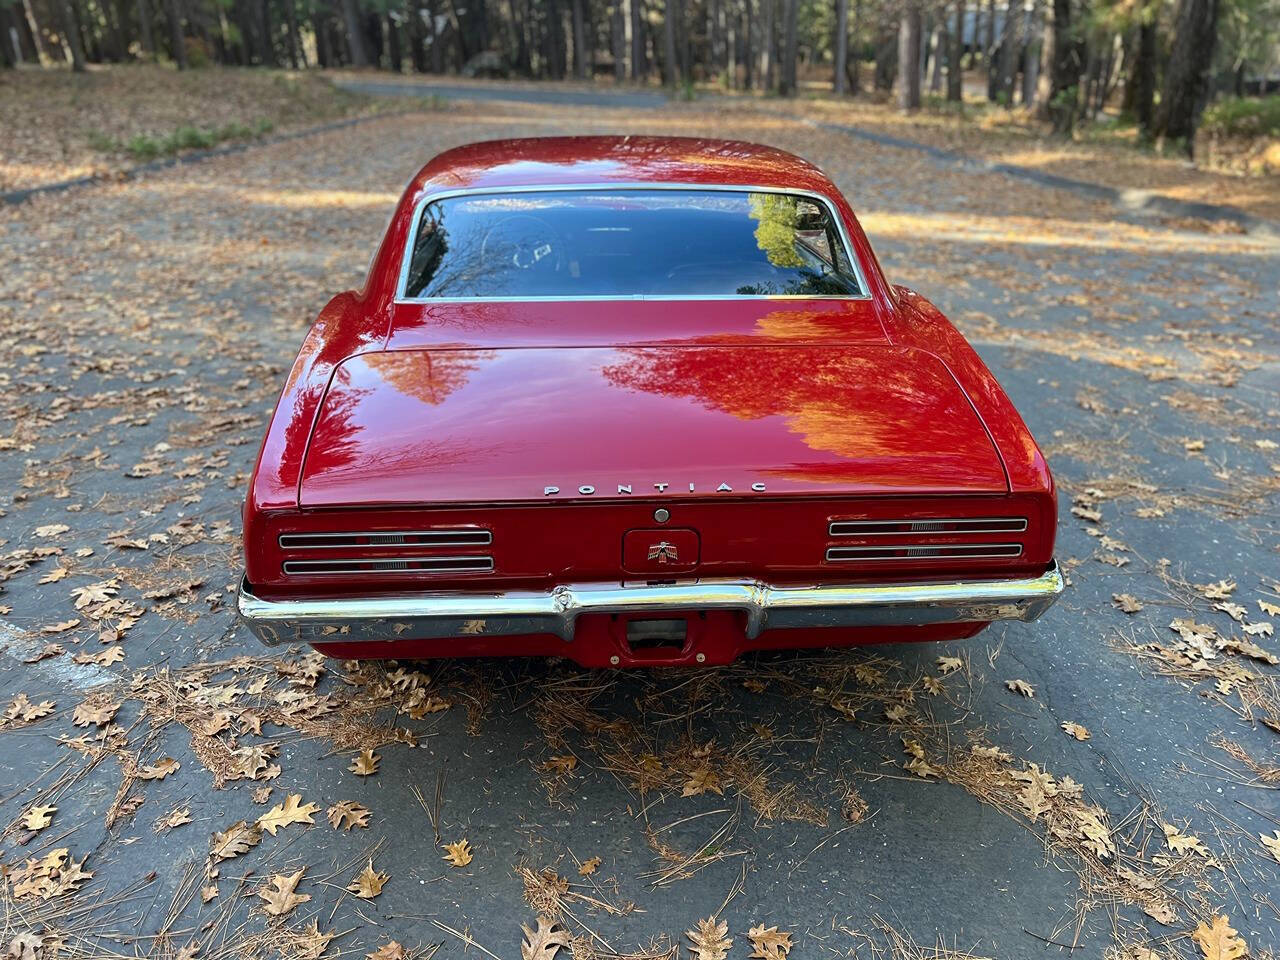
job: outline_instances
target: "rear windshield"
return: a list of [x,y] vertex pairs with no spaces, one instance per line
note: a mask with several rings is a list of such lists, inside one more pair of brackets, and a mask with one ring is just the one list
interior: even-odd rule
[[827,205],[803,196],[779,193],[658,189],[654,190],[553,191],[461,196],[433,201],[424,208],[409,262],[404,296],[412,298],[715,296],[859,296],[862,292],[840,232]]

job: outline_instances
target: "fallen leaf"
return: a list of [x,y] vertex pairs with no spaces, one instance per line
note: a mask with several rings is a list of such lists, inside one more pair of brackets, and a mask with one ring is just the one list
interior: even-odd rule
[[682,797],[701,795],[705,792],[712,792],[723,797],[723,790],[718,777],[710,767],[701,766],[693,772],[685,783],[682,790]]
[[540,915],[537,919],[537,929],[533,930],[522,924],[524,936],[521,945],[522,960],[552,960],[560,948],[570,946],[570,937],[567,931],[556,922]]
[[1178,827],[1172,824],[1164,823],[1162,827],[1168,848],[1175,853],[1194,853],[1206,857],[1212,857],[1211,853],[1195,835],[1182,833]]
[[288,876],[277,874],[272,876],[268,885],[258,889],[257,894],[265,903],[263,908],[266,913],[276,917],[286,915],[299,905],[310,900],[312,896],[305,894],[298,894],[294,892],[305,871],[305,867]]
[[313,814],[319,811],[319,807],[313,803],[301,804],[301,794],[288,794],[283,804],[277,804],[257,819],[257,825],[274,837],[278,828],[297,823],[314,824]]
[[1232,928],[1226,915],[1217,915],[1211,927],[1202,921],[1191,935],[1194,942],[1198,945],[1205,960],[1239,960],[1247,955],[1249,949],[1246,943],[1238,937],[1237,931]]
[[162,832],[193,822],[190,813],[190,807],[176,807],[155,822],[154,829],[158,832]]
[[1011,691],[1021,695],[1027,698],[1034,698],[1035,694],[1034,688],[1030,684],[1023,680],[1019,679],[1005,681],[1005,686]]
[[121,704],[92,698],[74,708],[72,717],[73,725],[82,727],[92,725],[102,726],[112,721]]
[[1061,729],[1069,735],[1082,742],[1091,739],[1090,731],[1082,725],[1074,722],[1067,721],[1061,724]]
[[953,672],[960,670],[963,666],[963,660],[958,657],[953,657],[939,656],[936,661],[941,675],[945,676]]
[[262,829],[255,824],[251,826],[242,819],[223,832],[214,832],[211,844],[211,858],[215,863],[242,855],[261,841]]
[[389,879],[389,875],[375,871],[370,859],[365,869],[348,885],[347,890],[359,898],[366,899],[372,899],[380,894],[384,885]]
[[939,771],[927,763],[924,759],[918,757],[914,757],[904,764],[904,769],[911,772],[917,776],[925,779],[940,776]]
[[749,929],[748,934],[754,948],[749,957],[761,960],[785,960],[792,947],[790,932],[779,932],[777,925],[767,928],[762,924]]
[[1258,606],[1263,613],[1272,616],[1280,616],[1280,605],[1276,605],[1262,600],[1258,600]]
[[45,584],[58,582],[65,578],[70,572],[68,568],[59,566],[53,569],[38,580],[38,584]]
[[1113,603],[1123,612],[1129,614],[1137,613],[1144,609],[1143,604],[1130,594],[1126,593],[1119,593],[1112,596]]
[[180,762],[171,757],[165,757],[153,765],[148,765],[141,768],[138,773],[138,778],[144,780],[162,780],[170,774],[177,771],[180,767]]
[[693,944],[691,952],[696,960],[725,960],[727,953],[733,942],[728,936],[728,926],[727,921],[716,922],[714,916],[698,921],[698,928],[687,931],[686,935]]
[[348,770],[360,776],[368,776],[377,772],[380,756],[370,749],[363,749],[353,760]]
[[41,632],[45,634],[56,634],[65,632],[79,626],[81,620],[76,618],[41,627]]
[[1280,862],[1280,830],[1273,831],[1273,836],[1259,835],[1262,844],[1270,853],[1277,862]]
[[25,829],[35,832],[43,829],[51,823],[52,817],[57,808],[56,806],[36,806],[28,809],[23,816],[22,824]]
[[443,845],[446,852],[443,858],[455,867],[466,867],[472,860],[472,851],[466,838],[457,842]]
[[44,538],[49,538],[68,531],[71,528],[65,524],[54,523],[40,526],[34,529],[34,533],[37,537]]
[[380,946],[372,952],[366,955],[366,960],[406,960],[407,954],[405,948],[397,941],[391,941]]
[[328,809],[326,814],[331,826],[335,829],[341,828],[349,830],[354,827],[367,828],[371,814],[370,810],[358,802],[352,801],[341,801]]
[[584,861],[579,867],[578,873],[582,876],[588,876],[593,874],[598,868],[602,862],[601,858],[597,856]]

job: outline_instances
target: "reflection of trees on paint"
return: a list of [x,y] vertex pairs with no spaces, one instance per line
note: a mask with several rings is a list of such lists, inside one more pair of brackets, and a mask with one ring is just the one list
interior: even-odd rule
[[933,463],[961,474],[972,467],[972,449],[965,441],[972,436],[974,414],[942,366],[918,362],[887,349],[760,347],[742,348],[704,347],[675,349],[639,348],[618,351],[622,361],[605,367],[602,374],[615,385],[652,394],[693,399],[710,409],[747,421],[779,416],[808,448],[837,455],[848,463],[800,465],[790,472],[811,479],[874,479],[877,464],[889,465],[928,450]]
[[758,247],[764,252],[773,266],[787,268],[798,268],[806,265],[796,249],[799,214],[795,198],[777,194],[754,193],[750,195],[750,217],[758,222],[754,232]]

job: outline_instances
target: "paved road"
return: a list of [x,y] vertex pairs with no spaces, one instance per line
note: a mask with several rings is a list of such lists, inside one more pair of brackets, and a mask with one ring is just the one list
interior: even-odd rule
[[[328,950],[362,956],[392,937],[411,947],[443,942],[441,956],[519,956],[520,925],[552,912],[600,953],[660,952],[711,913],[728,923],[735,958],[749,954],[748,928],[763,923],[793,933],[793,957],[918,956],[937,947],[1002,958],[1039,957],[1068,943],[1085,958],[1141,943],[1164,955],[1193,956],[1190,929],[1223,913],[1259,955],[1280,943],[1280,869],[1257,838],[1275,829],[1280,700],[1276,669],[1248,655],[1280,651],[1261,602],[1276,605],[1279,370],[1275,329],[1280,254],[1250,239],[1116,221],[1108,205],[990,174],[947,170],[916,154],[744,110],[691,105],[602,114],[551,104],[496,105],[396,118],[0,212],[0,319],[6,350],[0,533],[7,541],[0,709],[20,695],[54,704],[46,716],[20,703],[0,729],[0,860],[12,869],[64,847],[92,878],[45,874],[3,924],[66,934],[82,953],[170,956],[195,941],[203,957],[306,953],[326,930],[340,933]],[[998,627],[966,643],[752,657],[732,668],[692,672],[586,673],[561,662],[445,662],[366,669],[258,648],[228,612],[238,553],[238,507],[268,410],[309,319],[332,292],[358,281],[399,188],[432,152],[473,139],[564,132],[695,132],[778,142],[823,164],[859,208],[890,277],[925,291],[952,315],[1005,384],[1049,455],[1062,489],[1060,547],[1073,587],[1042,622]],[[313,825],[287,824],[238,855],[212,863],[237,821],[253,822],[293,793],[318,806]],[[254,891],[303,867],[296,891],[312,898],[270,923]],[[368,862],[391,879],[372,901],[343,892]],[[368,807],[368,826],[332,829],[324,812],[345,800]],[[441,845],[467,838],[474,857],[464,868],[447,865]],[[21,824],[29,808],[55,806],[50,825],[32,833]],[[376,773],[352,773],[362,747],[377,752]],[[1143,609],[1125,614],[1112,595],[1130,595]],[[1069,737],[1061,723],[1086,726],[1090,740]],[[79,890],[39,900],[62,882]]]

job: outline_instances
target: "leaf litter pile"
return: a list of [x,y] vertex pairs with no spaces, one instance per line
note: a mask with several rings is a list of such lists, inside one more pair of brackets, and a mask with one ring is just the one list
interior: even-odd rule
[[[1244,561],[1209,563],[1177,549],[1176,520],[1220,528],[1275,556],[1276,402],[1239,389],[1269,357],[1229,324],[1265,261],[1248,238],[1195,237],[1107,219],[1090,200],[964,180],[889,149],[850,160],[849,140],[764,113],[676,105],[648,115],[568,116],[559,107],[466,105],[428,118],[379,121],[373,154],[340,133],[1,212],[18,267],[0,280],[0,323],[12,364],[2,372],[6,487],[2,509],[0,755],[13,777],[0,796],[1,948],[18,960],[64,957],[405,957],[591,958],[980,957],[1075,949],[1110,959],[1272,957],[1280,911],[1280,693],[1273,628],[1280,587]],[[968,644],[753,656],[727,669],[617,673],[583,671],[566,662],[335,663],[299,649],[265,655],[230,616],[238,559],[238,507],[265,418],[307,320],[332,292],[357,281],[398,187],[431,152],[469,140],[567,130],[711,133],[797,145],[850,190],[893,274],[956,299],[947,305],[984,350],[1019,345],[1030,356],[990,355],[1022,403],[1020,365],[1033,364],[1054,416],[1034,424],[1057,468],[1065,520],[1059,547],[1074,588],[1045,624],[996,629]],[[994,888],[939,924],[918,893],[982,875],[994,842],[1021,878],[1022,909]],[[1169,731],[1195,721],[1171,772],[1126,749],[1121,700]],[[1154,247],[1185,266],[1211,249],[1217,288],[1172,271],[1102,288],[1098,257],[1122,274]],[[952,178],[934,213],[941,234],[982,236],[986,258],[920,238],[908,185]],[[1124,684],[1095,699],[1069,685],[1071,657],[1101,664]],[[1135,336],[1135,295],[1186,314]],[[1058,244],[1051,267],[1016,234],[1021,219]],[[886,871],[917,892],[910,901],[885,899],[874,880]],[[1176,418],[1176,431],[1144,427],[1143,400]],[[1188,301],[1195,293],[1216,299],[1200,337]],[[514,908],[526,920],[500,930],[490,917]],[[1231,257],[1255,272],[1216,273]],[[1027,213],[1051,194],[1053,216]],[[1063,332],[1061,311],[1085,316]]]

